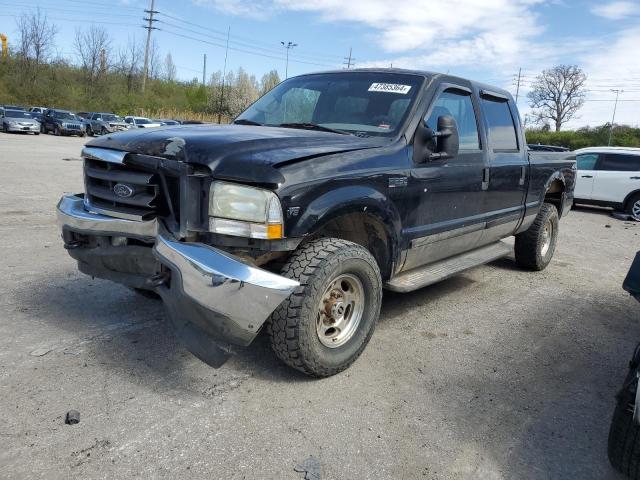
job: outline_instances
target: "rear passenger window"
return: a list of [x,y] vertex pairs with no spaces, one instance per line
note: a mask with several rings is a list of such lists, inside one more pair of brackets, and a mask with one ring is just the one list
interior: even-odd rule
[[453,116],[457,125],[459,137],[459,150],[476,150],[480,149],[479,139],[476,118],[470,95],[451,91],[444,91],[437,99],[434,104],[429,118],[426,123],[433,131],[437,131],[437,121],[438,117],[445,115]]
[[640,155],[618,154],[614,153],[603,154],[603,158],[599,166],[598,170],[613,171],[640,171]]
[[490,98],[482,97],[481,101],[482,107],[488,127],[488,134],[490,146],[495,150],[518,150],[518,145],[514,121],[507,101],[494,98]]
[[576,156],[577,162],[577,170],[595,170],[595,166],[598,159],[598,154],[592,153],[586,154],[580,154]]

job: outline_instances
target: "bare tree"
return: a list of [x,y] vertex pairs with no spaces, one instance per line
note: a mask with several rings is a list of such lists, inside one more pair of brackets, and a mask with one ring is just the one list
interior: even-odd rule
[[261,95],[263,95],[279,84],[281,80],[278,74],[277,70],[272,70],[262,76],[261,83]]
[[177,70],[175,65],[172,59],[172,54],[168,53],[165,58],[164,63],[164,73],[165,79],[169,82],[174,82],[177,77]]
[[574,65],[560,65],[551,69],[545,70],[538,76],[532,86],[532,90],[528,94],[530,106],[534,109],[533,113],[538,123],[553,122],[555,126],[555,131],[560,131],[562,125],[574,117],[577,112],[583,105],[586,91],[585,86],[587,76],[581,69]]
[[25,14],[21,15],[16,21],[18,33],[18,70],[23,80],[27,80],[34,85],[37,79],[40,65],[47,62],[54,48],[57,27],[49,22],[46,15],[38,8],[35,13]]
[[153,39],[150,45],[149,58],[149,78],[154,79],[159,78],[161,73],[162,63],[160,58],[159,47],[155,39]]
[[136,83],[136,79],[139,75],[141,70],[141,62],[143,57],[143,53],[134,37],[130,37],[125,47],[118,52],[117,71],[126,77],[127,85],[127,92],[130,93],[135,89]]
[[87,30],[76,29],[74,43],[74,47],[79,59],[86,78],[86,82],[89,89],[90,89],[103,78],[111,62],[111,40],[107,30],[102,27],[91,25]]
[[242,111],[259,97],[259,92],[258,83],[253,75],[249,75],[244,69],[239,68],[236,75],[228,76],[226,83],[228,86],[228,98],[227,102],[229,110],[229,114],[234,117],[241,113]]

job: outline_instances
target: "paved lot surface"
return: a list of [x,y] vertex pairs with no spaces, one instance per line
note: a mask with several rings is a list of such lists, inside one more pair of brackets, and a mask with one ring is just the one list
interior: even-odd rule
[[[324,478],[531,479],[618,479],[606,460],[606,441],[615,390],[620,386],[631,350],[640,339],[639,306],[621,290],[621,283],[635,251],[640,249],[640,225],[617,221],[601,211],[578,209],[562,221],[559,249],[551,266],[541,274],[519,271],[511,259],[504,259],[411,294],[385,294],[380,322],[369,346],[357,363],[341,375],[314,382],[278,363],[264,338],[217,371],[206,366],[179,345],[164,319],[162,303],[141,297],[120,286],[80,275],[61,245],[54,215],[54,206],[61,193],[83,190],[79,150],[86,139],[0,135],[0,236],[1,240],[0,327],[0,478],[254,478],[299,479],[293,467],[311,456],[319,460]],[[72,408],[81,411],[81,422],[74,426],[64,425],[64,414]]]

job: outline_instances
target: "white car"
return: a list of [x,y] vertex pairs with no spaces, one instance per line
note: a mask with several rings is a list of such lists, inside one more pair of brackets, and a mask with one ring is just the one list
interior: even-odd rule
[[159,127],[163,125],[159,122],[155,122],[149,119],[150,118],[131,116],[126,116],[124,119],[125,122],[130,125],[130,128],[148,128]]
[[574,151],[577,158],[577,176],[575,190],[575,203],[611,207],[617,210],[622,210],[640,221],[640,148],[610,147],[590,147]]

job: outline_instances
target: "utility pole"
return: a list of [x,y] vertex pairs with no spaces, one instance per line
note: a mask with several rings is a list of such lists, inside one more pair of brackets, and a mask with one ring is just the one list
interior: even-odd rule
[[285,79],[288,78],[288,68],[289,54],[289,50],[299,45],[293,43],[290,41],[286,43],[282,41],[281,42],[281,43],[284,47],[286,50],[286,62],[285,75]]
[[516,105],[517,105],[519,94],[520,85],[521,81],[521,66],[519,69],[517,80],[516,96],[515,101]]
[[612,92],[616,93],[616,98],[615,100],[613,113],[612,120],[610,126],[609,136],[608,141],[608,146],[612,145],[611,144],[613,127],[614,124],[617,105],[619,94],[624,92],[624,90],[620,89],[611,89]]
[[229,44],[230,30],[230,26],[228,26],[228,31],[227,35],[225,55],[223,71],[221,82],[221,88],[220,101],[218,117],[218,123],[221,124],[221,115],[223,106],[224,90],[226,75],[226,71],[228,54]]
[[205,52],[203,60],[203,67],[202,84],[205,85],[206,85],[206,72],[207,56]]
[[347,69],[349,69],[352,67],[350,66],[355,66],[354,58],[352,58],[352,48],[350,47],[349,53],[348,57],[344,57],[345,62],[342,63],[345,64]]
[[149,53],[151,37],[151,31],[157,29],[156,27],[153,27],[153,22],[158,21],[152,17],[156,14],[160,12],[154,10],[155,0],[150,0],[150,10],[143,10],[149,15],[143,19],[148,22],[147,26],[142,27],[147,29],[147,35],[145,52],[144,61],[144,67],[141,90],[144,94],[148,72],[149,58]]

